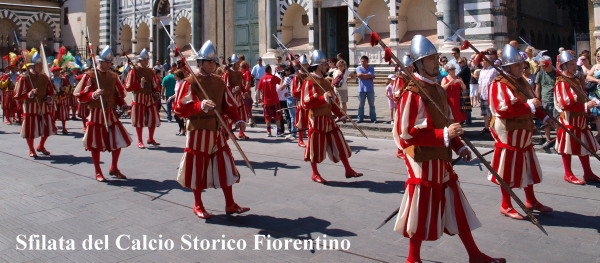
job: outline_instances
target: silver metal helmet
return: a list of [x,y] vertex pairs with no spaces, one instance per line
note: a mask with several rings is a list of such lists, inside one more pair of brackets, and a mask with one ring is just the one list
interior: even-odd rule
[[502,66],[506,66],[522,62],[524,61],[519,52],[519,51],[512,46],[508,44],[506,44],[503,49],[502,56],[502,62],[503,62]]
[[408,55],[404,55],[402,58],[402,63],[405,67],[412,66],[413,61],[411,57]]
[[563,50],[560,54],[560,63],[563,64],[564,64],[572,60],[575,60],[575,58],[569,51],[565,50]]
[[216,55],[215,48],[211,40],[207,40],[202,46],[199,52],[198,57],[197,59],[204,60],[208,60],[217,61],[217,57]]
[[415,62],[423,58],[431,55],[435,55],[439,54],[436,48],[435,47],[425,36],[421,35],[415,35],[412,39],[411,43],[410,52],[412,59],[413,57],[413,62]]
[[148,51],[144,48],[140,53],[139,58],[138,60],[140,61],[145,60],[149,60],[150,58]]
[[300,56],[299,61],[301,65],[308,65],[309,63],[305,55],[301,55],[303,56]]
[[112,62],[113,60],[113,55],[111,49],[109,45],[107,45],[100,53],[99,57],[98,55],[98,60],[101,61]]
[[239,61],[239,59],[237,55],[235,54],[233,54],[230,59],[232,64],[234,64]]
[[320,50],[314,50],[311,55],[311,61],[310,66],[315,66],[323,64],[327,64],[327,58],[324,53]]
[[37,52],[33,54],[30,65],[33,65],[42,64],[43,62],[42,58],[39,52]]

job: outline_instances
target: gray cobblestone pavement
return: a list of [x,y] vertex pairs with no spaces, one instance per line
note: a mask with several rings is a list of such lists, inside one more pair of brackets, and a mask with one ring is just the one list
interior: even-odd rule
[[[350,162],[356,170],[365,174],[362,178],[344,179],[342,165],[326,161],[318,167],[331,184],[321,185],[310,181],[310,165],[302,160],[303,150],[284,138],[264,138],[264,128],[250,128],[247,134],[253,139],[240,142],[257,171],[256,177],[245,167],[236,150],[232,148],[242,179],[234,188],[237,203],[252,208],[246,215],[224,216],[224,200],[221,190],[209,189],[203,194],[205,207],[216,216],[209,220],[198,219],[192,214],[193,194],[174,181],[184,145],[184,138],[176,136],[177,124],[163,122],[155,137],[163,145],[142,149],[132,146],[123,150],[119,169],[131,179],[99,183],[94,180],[90,154],[82,149],[81,121],[68,121],[69,135],[50,136],[46,147],[53,155],[32,159],[27,156],[26,143],[19,135],[19,126],[0,126],[0,262],[308,262],[404,262],[409,241],[393,231],[393,221],[379,230],[375,230],[385,217],[400,204],[406,172],[404,163],[395,157],[395,144],[386,136],[371,136],[369,140],[351,135],[347,136],[353,152]],[[528,221],[515,221],[499,215],[500,193],[499,188],[486,180],[487,173],[477,161],[470,163],[459,162],[455,167],[466,195],[484,226],[473,232],[479,247],[489,255],[506,257],[509,262],[600,262],[600,185],[573,186],[562,180],[562,163],[556,154],[538,153],[545,179],[536,189],[539,201],[554,208],[555,212],[537,216],[550,235],[546,236]],[[439,241],[424,242],[422,256],[425,262],[466,262],[466,253],[458,237],[443,236]],[[349,249],[268,249],[268,244],[317,240],[350,243]],[[28,239],[43,240],[33,235],[45,235],[46,239],[73,239],[75,250],[40,250],[28,244]],[[154,250],[134,247],[135,240],[143,241],[144,237],[163,242],[173,241],[173,249]],[[216,242],[215,250],[187,249],[185,241],[198,237],[199,245]],[[221,240],[247,243],[244,249],[221,249]],[[110,161],[110,154],[102,153],[102,167],[106,176]],[[91,234],[98,249],[86,249],[82,247]],[[127,119],[122,120],[135,141],[134,130]],[[574,171],[579,176],[583,173],[578,161],[574,159]],[[600,162],[593,160],[592,165],[597,172]],[[374,124],[383,129],[389,129],[389,124]],[[382,101],[382,92],[378,90],[377,103]],[[376,104],[381,112],[388,104]],[[517,195],[523,198],[523,190],[516,190]],[[388,120],[382,112],[380,120]],[[118,238],[123,249],[117,248]]]

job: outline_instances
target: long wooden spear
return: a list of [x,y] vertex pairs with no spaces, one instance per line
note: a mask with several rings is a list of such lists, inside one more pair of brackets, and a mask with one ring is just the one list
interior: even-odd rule
[[[88,42],[88,48],[90,53],[90,57],[92,62],[93,68],[95,75],[97,88],[101,90],[101,87],[99,81],[97,69],[97,65],[95,60],[95,56],[89,32],[89,28],[86,28],[86,33],[87,33],[85,37],[87,42]],[[103,95],[99,95],[100,100],[102,109],[102,113],[109,138],[110,138],[110,131],[108,123],[108,120],[106,116],[106,112],[104,103],[103,99]]]

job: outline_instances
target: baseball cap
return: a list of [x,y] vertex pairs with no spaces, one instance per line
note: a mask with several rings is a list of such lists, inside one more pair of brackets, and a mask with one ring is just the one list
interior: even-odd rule
[[396,75],[392,74],[391,74],[387,76],[388,79],[395,80],[396,79]]

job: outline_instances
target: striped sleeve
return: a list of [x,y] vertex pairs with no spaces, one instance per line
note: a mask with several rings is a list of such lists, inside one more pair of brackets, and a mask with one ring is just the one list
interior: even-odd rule
[[569,84],[559,80],[556,84],[554,91],[554,95],[555,105],[558,111],[566,111],[585,112],[585,104],[577,102],[577,95],[572,89]]
[[514,94],[508,87],[508,86],[499,82],[493,82],[490,86],[488,96],[489,105],[492,115],[502,118],[507,118],[520,116],[530,114],[532,113],[532,111],[528,104],[517,97]]
[[435,129],[427,111],[423,100],[418,94],[411,92],[406,92],[401,98],[398,105],[399,115],[398,134],[400,139],[400,143],[403,148],[413,145],[442,147],[446,146],[444,140],[444,129]]

